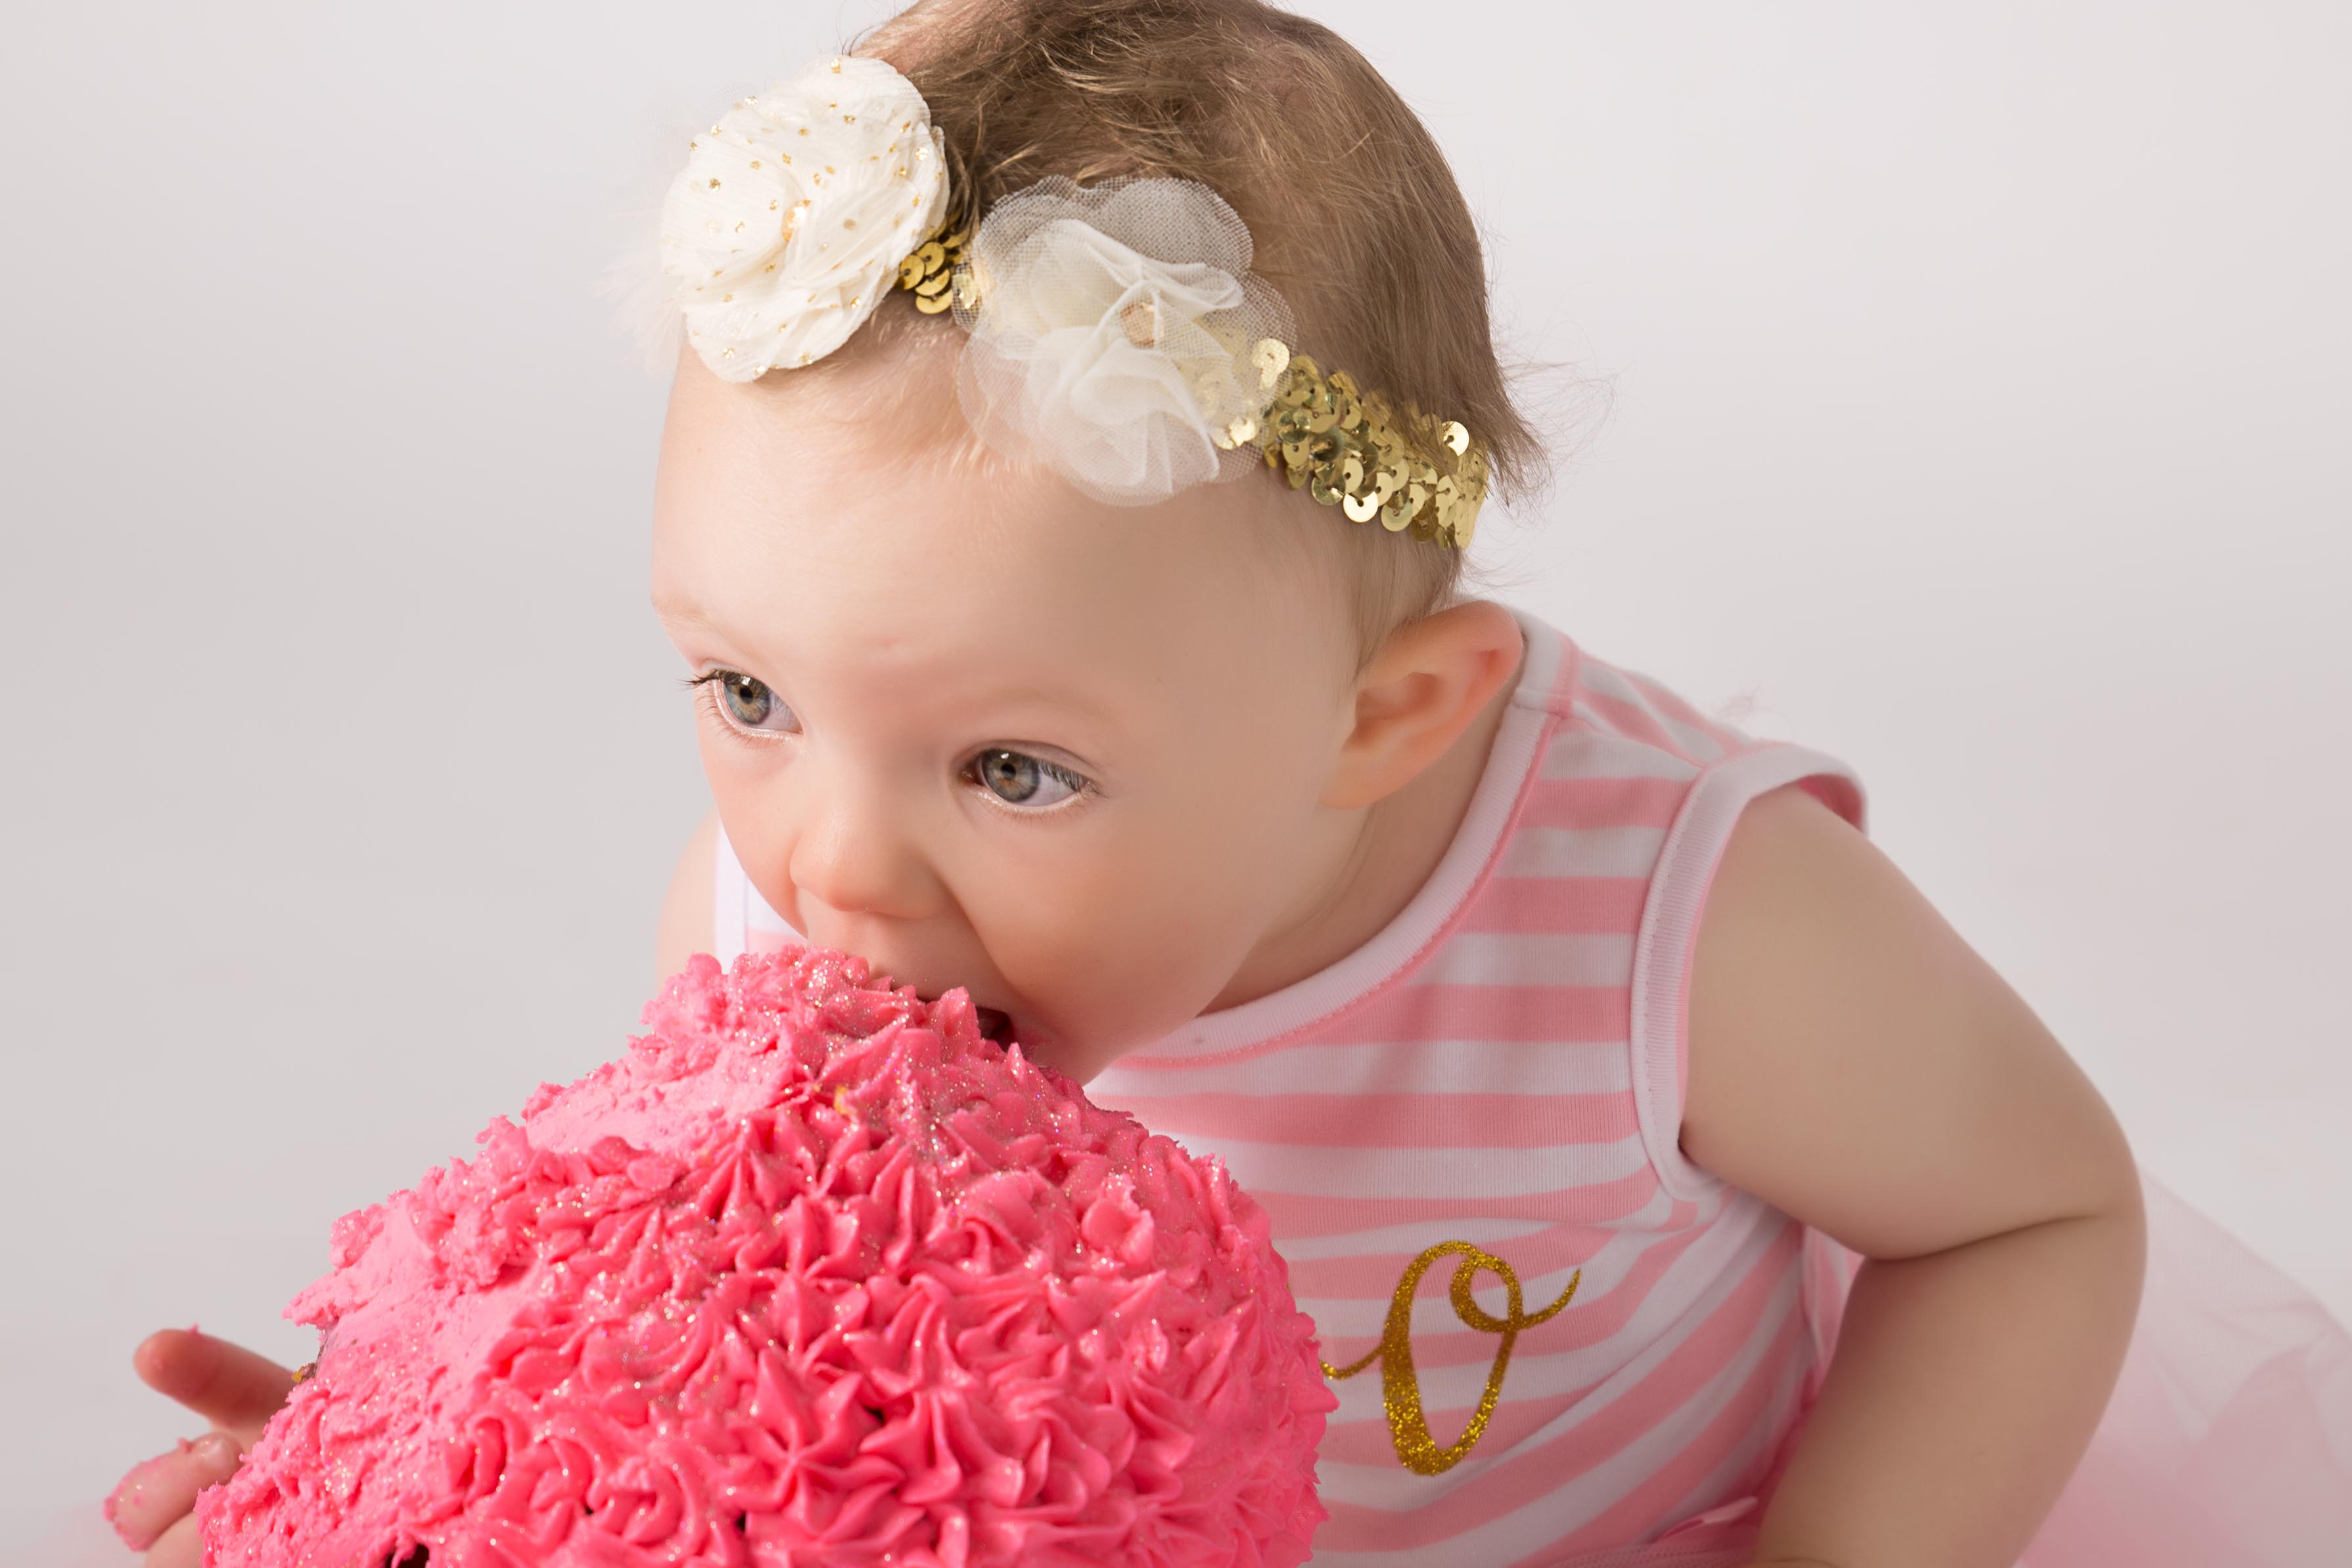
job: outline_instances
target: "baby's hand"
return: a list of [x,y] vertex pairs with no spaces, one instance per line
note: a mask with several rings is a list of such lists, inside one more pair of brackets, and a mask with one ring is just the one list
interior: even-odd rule
[[145,1568],[199,1568],[203,1549],[192,1509],[198,1491],[228,1479],[295,1384],[291,1372],[236,1345],[191,1331],[165,1330],[151,1336],[134,1352],[133,1366],[143,1382],[209,1420],[212,1431],[132,1468],[104,1505],[107,1516],[128,1546],[146,1552]]

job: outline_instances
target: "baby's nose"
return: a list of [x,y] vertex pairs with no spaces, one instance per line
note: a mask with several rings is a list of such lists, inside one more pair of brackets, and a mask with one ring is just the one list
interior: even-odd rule
[[917,845],[884,812],[853,801],[811,814],[796,840],[786,869],[800,894],[837,913],[907,921],[920,920],[939,910],[940,883]]

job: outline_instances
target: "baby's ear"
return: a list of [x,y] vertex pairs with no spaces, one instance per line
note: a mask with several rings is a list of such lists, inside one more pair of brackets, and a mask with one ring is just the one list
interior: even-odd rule
[[1357,679],[1354,725],[1344,744],[1322,804],[1342,809],[1365,807],[1402,788],[1442,757],[1474,724],[1493,697],[1517,672],[1524,643],[1519,626],[1507,608],[1488,601],[1468,601],[1399,627],[1390,635]]

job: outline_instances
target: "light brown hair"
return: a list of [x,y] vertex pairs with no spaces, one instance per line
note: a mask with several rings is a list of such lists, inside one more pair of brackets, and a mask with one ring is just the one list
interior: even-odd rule
[[[956,218],[980,218],[1001,198],[1053,174],[1084,183],[1129,174],[1192,179],[1217,190],[1251,229],[1257,270],[1282,291],[1298,323],[1299,349],[1398,404],[1436,419],[1460,419],[1486,447],[1496,490],[1511,496],[1540,485],[1545,466],[1538,439],[1515,404],[1494,345],[1483,257],[1474,220],[1448,166],[1426,129],[1364,57],[1327,27],[1254,0],[927,0],[866,35],[856,52],[885,59],[913,82],[945,140]],[[1396,626],[1442,608],[1458,588],[1461,552],[1342,520],[1331,508],[1332,525],[1348,540],[1366,654]]]

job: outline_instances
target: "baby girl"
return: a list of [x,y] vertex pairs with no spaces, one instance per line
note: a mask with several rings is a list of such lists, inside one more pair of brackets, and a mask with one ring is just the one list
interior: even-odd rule
[[[2116,1120],[2038,1018],[1865,837],[1859,782],[1828,755],[1747,737],[1538,621],[1460,590],[1481,500],[1538,484],[1543,448],[1497,366],[1476,228],[1440,152],[1390,86],[1330,31],[1250,0],[935,0],[724,116],[694,142],[662,220],[669,298],[687,331],[668,411],[654,523],[654,605],[688,668],[715,812],[685,848],[661,925],[660,966],[799,941],[851,951],[928,994],[964,985],[999,1028],[1113,1105],[1224,1162],[1267,1208],[1341,1404],[1322,1452],[1317,1564],[1764,1563],[1906,1568],[2147,1561],[2126,1521],[2044,1530],[2108,1408],[2142,1299],[2144,1190]],[[220,1341],[166,1332],[141,1349],[141,1371],[220,1428],[151,1470],[124,1519],[161,1568],[196,1561],[187,1508],[285,1394],[287,1373]]]

